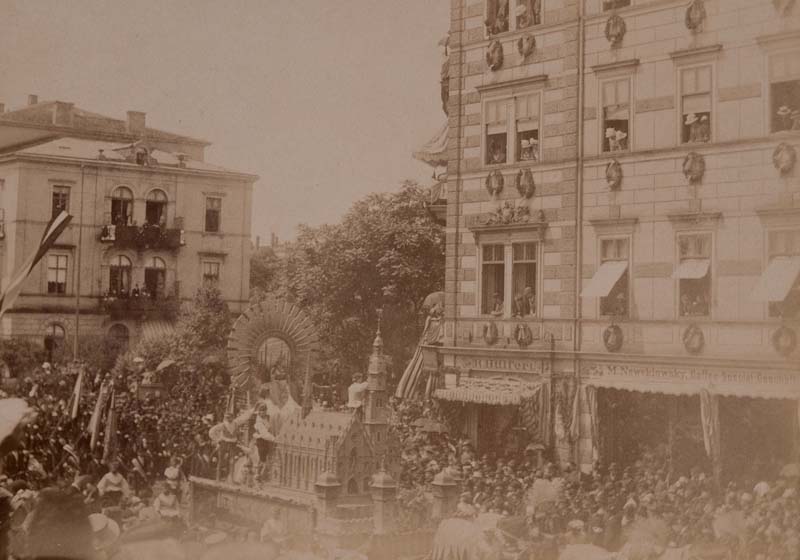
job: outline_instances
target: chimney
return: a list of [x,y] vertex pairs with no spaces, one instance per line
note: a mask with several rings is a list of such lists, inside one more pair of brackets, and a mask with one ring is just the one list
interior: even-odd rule
[[127,119],[126,128],[128,133],[140,135],[144,133],[146,124],[146,113],[138,111],[127,111]]
[[72,126],[73,122],[73,110],[74,104],[58,101],[56,101],[53,119],[53,124],[57,126]]
[[33,94],[29,94],[28,97],[28,105],[30,106],[38,104],[38,95]]

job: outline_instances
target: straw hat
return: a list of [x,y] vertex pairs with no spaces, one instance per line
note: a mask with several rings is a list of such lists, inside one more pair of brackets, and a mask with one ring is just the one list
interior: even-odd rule
[[791,111],[789,107],[785,105],[783,105],[778,109],[777,114],[780,116],[785,116],[790,115]]
[[686,125],[690,125],[698,121],[698,119],[695,113],[691,113],[687,115],[685,123]]
[[111,547],[118,539],[120,535],[120,529],[118,523],[102,513],[89,514],[89,519],[93,534],[94,546],[96,550],[102,550]]

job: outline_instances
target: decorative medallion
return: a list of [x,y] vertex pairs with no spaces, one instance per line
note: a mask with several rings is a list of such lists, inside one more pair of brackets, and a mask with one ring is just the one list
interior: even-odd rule
[[787,357],[793,353],[797,345],[797,336],[794,330],[785,326],[780,326],[773,334],[771,338],[773,346],[778,353],[783,357]]
[[795,3],[795,0],[773,0],[773,5],[776,10],[780,16],[784,17],[788,15],[791,11]]
[[698,32],[706,17],[706,12],[704,4],[704,0],[693,0],[686,10],[685,20],[685,24],[688,29],[693,32]]
[[490,195],[494,198],[499,195],[502,191],[504,187],[504,178],[502,174],[498,169],[494,171],[490,172],[485,181],[485,186]]
[[517,174],[515,180],[516,188],[520,196],[527,199],[531,198],[535,192],[535,183],[534,178],[530,169],[520,169]]
[[620,15],[613,15],[607,20],[605,28],[605,35],[608,41],[610,42],[612,47],[618,47],[621,43],[626,32],[626,24],[624,20]]
[[603,341],[604,345],[609,352],[616,352],[621,349],[623,342],[623,333],[621,328],[617,325],[612,324],[603,331]]
[[494,345],[497,341],[499,337],[498,329],[496,323],[491,321],[483,326],[483,338],[487,345]]
[[685,157],[682,168],[685,176],[689,181],[691,185],[699,182],[702,180],[705,170],[705,164],[704,157],[700,154],[695,152],[691,152]]
[[531,330],[527,324],[522,323],[517,325],[514,331],[514,338],[518,345],[522,348],[527,348],[533,340],[533,334]]
[[608,186],[610,190],[615,191],[620,189],[623,177],[623,173],[621,165],[618,160],[615,159],[607,164],[605,173]]
[[691,324],[683,331],[682,338],[685,349],[691,354],[699,354],[702,350],[704,346],[704,336],[703,332],[697,324]]
[[790,144],[783,142],[776,147],[773,153],[772,160],[775,167],[783,176],[791,172],[797,160],[797,154],[795,148]]
[[524,59],[532,55],[534,51],[536,46],[536,42],[534,36],[530,34],[524,36],[519,38],[517,42],[517,49],[519,53]]
[[503,63],[503,58],[504,58],[502,45],[499,40],[494,40],[487,46],[486,57],[486,63],[490,70],[495,71],[501,68]]

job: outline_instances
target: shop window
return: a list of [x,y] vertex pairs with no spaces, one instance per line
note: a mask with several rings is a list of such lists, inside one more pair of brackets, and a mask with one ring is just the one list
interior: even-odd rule
[[768,283],[770,293],[766,298],[769,302],[769,317],[795,318],[800,316],[800,273],[800,230],[777,230],[770,232],[768,238],[770,265],[766,271],[770,276]]
[[681,143],[703,143],[711,141],[712,97],[712,70],[710,65],[681,69]]
[[773,55],[770,59],[770,90],[771,132],[777,132],[789,130],[800,130],[800,51],[795,51]]
[[630,87],[630,78],[624,78],[602,82],[603,140],[602,138],[603,152],[616,152],[628,150],[629,146],[630,122],[631,118]]
[[482,276],[481,280],[482,284],[482,314],[501,316],[503,313],[504,289],[505,281],[505,247],[501,244],[493,244],[482,246]]
[[710,315],[712,293],[711,262],[711,251],[712,239],[711,234],[692,234],[679,236],[678,241],[679,263],[676,275],[679,283],[679,313],[680,317],[705,316]]
[[111,209],[111,224],[117,226],[123,226],[132,224],[133,198],[133,193],[128,187],[118,187],[112,192]]
[[220,232],[221,214],[221,207],[222,199],[218,197],[206,197],[205,224],[204,232],[215,233]]
[[202,275],[203,283],[206,285],[216,285],[219,283],[221,266],[219,262],[213,261],[204,261],[202,265],[203,274]]
[[512,311],[515,317],[535,316],[537,312],[537,245],[534,241],[529,243],[516,243],[512,245],[512,292],[514,296]]
[[166,220],[167,195],[161,189],[154,189],[147,195],[146,204],[146,223],[153,225],[166,226]]
[[66,294],[66,289],[68,259],[68,255],[49,255],[47,263],[47,294]]
[[109,295],[116,297],[127,297],[130,292],[131,286],[131,272],[132,268],[130,259],[122,255],[118,255],[111,260],[109,268]]
[[153,257],[147,265],[145,269],[145,285],[146,295],[154,299],[164,296],[166,275],[166,266],[164,260],[158,257]]
[[529,94],[515,98],[516,147],[517,161],[539,161],[539,133],[540,111],[539,94]]
[[54,186],[52,193],[52,203],[51,216],[54,218],[59,215],[62,211],[69,212],[69,203],[70,187],[66,186]]
[[614,271],[616,278],[609,280],[611,287],[605,296],[600,296],[600,315],[607,316],[627,317],[629,313],[629,243],[627,238],[619,238],[617,239],[605,239],[601,241],[601,269],[605,268]]
[[631,5],[631,0],[603,0],[603,10],[606,11],[627,7]]
[[532,93],[496,100],[490,100],[485,103],[485,164],[490,165],[504,164],[512,161],[521,162],[538,162],[540,158],[540,93]]

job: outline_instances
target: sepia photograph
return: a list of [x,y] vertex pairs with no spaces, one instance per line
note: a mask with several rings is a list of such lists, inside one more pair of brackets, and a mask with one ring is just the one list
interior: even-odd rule
[[793,0],[116,0],[0,0],[0,560],[800,560],[800,2]]

